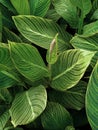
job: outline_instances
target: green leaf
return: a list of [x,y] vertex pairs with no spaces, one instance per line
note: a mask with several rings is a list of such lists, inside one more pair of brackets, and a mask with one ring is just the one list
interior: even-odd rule
[[16,11],[12,5],[10,1],[11,0],[0,0],[0,3],[11,11],[16,14]]
[[63,31],[62,30],[56,23],[51,20],[44,19],[40,17],[30,16],[14,16],[13,18],[16,26],[22,35],[29,40],[39,46],[44,48],[49,49],[51,42],[57,33],[59,34],[58,37],[58,46],[59,50],[65,50],[70,47],[70,45],[67,40],[68,39],[67,36],[68,38],[68,33],[67,33]]
[[64,129],[67,130],[74,130],[76,129],[72,126],[68,126]]
[[11,31],[7,28],[5,27],[3,31],[3,38],[5,43],[7,43],[9,41],[7,40],[16,42],[21,43],[22,42],[21,38],[15,34],[15,33]]
[[10,113],[12,121],[12,123],[14,126],[15,128],[18,125],[24,125],[29,123],[35,120],[44,110],[46,106],[47,98],[47,96],[45,88],[42,86],[37,86],[39,87],[31,88],[29,90],[19,94],[17,94],[14,100],[10,109]]
[[22,43],[21,44],[12,42],[9,42],[9,46],[11,54],[11,59],[12,57],[13,63],[14,63],[17,70],[26,78],[33,82],[37,80],[44,78],[42,77],[47,77],[49,75],[48,72],[47,68],[46,68],[45,64],[42,59],[37,49],[31,45]]
[[80,110],[84,107],[85,103],[85,96],[87,83],[82,81],[80,81],[76,86],[72,88],[67,90],[67,91],[64,92],[54,91],[53,90],[48,93],[49,102],[50,101],[57,102],[64,106],[65,108],[72,109]]
[[82,15],[83,13],[83,17],[84,19],[85,15],[87,15],[90,11],[92,7],[91,2],[91,0],[85,0],[87,1],[83,0],[70,0],[72,3],[74,5],[80,9],[81,9]]
[[98,50],[93,57],[91,61],[91,64],[93,68],[96,64],[98,60]]
[[14,85],[18,82],[20,82],[20,78],[18,76],[17,72],[13,72],[15,71],[15,69],[11,60],[9,50],[7,45],[2,43],[0,43],[0,88],[9,87],[13,86]]
[[4,102],[8,104],[11,103],[12,99],[12,97],[9,91],[7,90],[9,89],[3,88],[5,89],[0,89],[0,99],[4,101]]
[[49,8],[50,4],[50,0],[29,0],[30,5],[30,9],[31,13],[32,14],[36,16],[41,16],[42,17],[46,15],[47,11]]
[[69,113],[64,107],[57,103],[49,102],[44,112],[41,116],[41,119],[43,127],[45,130],[64,130],[65,127],[69,125],[72,125],[73,124],[72,119]]
[[0,8],[0,41],[2,41],[2,18],[1,7]]
[[97,63],[93,70],[93,71],[90,77],[87,90],[86,95],[86,111],[88,119],[89,122],[93,130],[97,130],[98,128],[98,88],[97,90],[98,86],[98,63]]
[[93,14],[91,18],[91,20],[98,20],[98,9],[96,9]]
[[58,33],[52,41],[50,45],[50,47],[48,51],[47,52],[47,53],[46,57],[48,64],[54,64],[57,60],[57,56],[58,58],[57,53],[58,47],[57,40],[57,39]]
[[52,9],[48,10],[48,11],[46,15],[47,18],[50,19],[54,21],[58,21],[59,20],[61,16],[57,13],[55,9]]
[[90,63],[91,59],[94,55],[95,53],[93,52],[80,50],[76,49],[71,49],[73,50],[69,50],[64,52],[60,54],[56,63],[51,66],[52,79],[51,86],[53,88],[57,90],[64,91],[70,88],[71,88],[77,84],[82,77],[85,72],[87,68]]
[[78,35],[73,37],[70,42],[71,42],[72,46],[75,48],[82,49],[90,51],[98,51],[98,35],[97,34],[90,37],[86,37],[88,38],[85,37],[83,37],[80,35],[81,36]]
[[0,114],[0,130],[3,130],[6,124],[10,117],[9,111],[5,111],[1,116]]
[[93,22],[84,26],[83,29],[83,36],[88,37],[94,35],[98,33],[98,21],[94,21],[96,22]]
[[59,15],[63,17],[70,25],[71,26],[74,28],[77,28],[78,26],[78,21],[77,8],[72,4],[70,0],[53,0],[53,4],[55,8],[55,9]]
[[30,13],[30,9],[28,0],[10,0],[12,4],[16,10],[18,14],[25,15],[29,15]]

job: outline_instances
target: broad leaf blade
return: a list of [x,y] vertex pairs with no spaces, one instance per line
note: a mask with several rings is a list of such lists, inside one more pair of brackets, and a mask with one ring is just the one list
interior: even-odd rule
[[78,19],[77,10],[75,6],[69,1],[71,0],[53,0],[53,4],[55,8],[55,9],[59,15],[63,17],[73,28],[77,28],[78,26]]
[[45,65],[45,64],[42,59],[39,53],[36,48],[31,45],[22,43],[21,44],[17,43],[9,42],[10,49],[11,55],[11,57],[15,65],[17,70],[26,78],[29,79],[29,80],[34,82],[35,81],[44,78],[42,77],[47,77],[48,75],[48,71]]
[[52,65],[51,69],[52,67],[51,73],[52,71],[52,78],[51,87],[57,90],[64,91],[70,88],[71,88],[77,84],[82,77],[85,72],[87,68],[90,63],[91,60],[94,55],[94,52],[92,52],[80,50],[72,49],[74,50],[70,50],[66,51],[59,55],[57,62],[53,65]]
[[0,3],[7,8],[14,13],[16,13],[16,11],[12,5],[10,1],[11,0],[0,0]]
[[49,92],[48,91],[48,95],[49,101],[57,102],[65,107],[65,108],[72,109],[80,110],[84,107],[85,103],[85,96],[87,83],[82,81],[80,82],[76,85],[76,86],[72,88],[67,90],[68,91],[63,92],[53,91],[53,90]]
[[72,3],[74,5],[81,9],[82,15],[83,13],[83,19],[85,16],[86,15],[90,12],[92,6],[91,5],[91,0],[85,0],[87,1],[83,0],[70,0]]
[[40,17],[30,16],[17,16],[13,17],[14,21],[16,25],[16,26],[22,35],[29,40],[39,46],[47,49],[49,48],[51,42],[57,33],[59,34],[58,37],[58,42],[59,50],[65,50],[70,47],[70,45],[67,40],[67,38],[68,34],[66,32],[62,31],[62,29],[54,22],[50,20],[44,19]]
[[12,97],[9,91],[7,90],[9,89],[3,88],[5,89],[0,89],[0,99],[4,101],[6,104],[10,104],[12,100]]
[[0,129],[3,130],[6,124],[10,117],[9,111],[5,111],[1,116],[0,114]]
[[70,42],[71,42],[71,43],[74,48],[87,50],[90,51],[98,51],[98,38],[97,33],[96,35],[89,37],[85,38],[87,37],[83,37],[80,35],[81,36],[78,35],[73,37]]
[[96,22],[93,22],[84,26],[83,31],[83,36],[88,37],[98,33],[98,21],[94,21]]
[[30,13],[30,9],[28,0],[10,0],[12,4],[18,13],[18,14],[29,15]]
[[2,88],[6,87],[10,87],[14,85],[18,82],[20,82],[20,80],[17,74],[17,71],[15,74],[15,71],[14,73],[15,69],[11,60],[9,50],[7,45],[2,43],[0,43],[0,86],[1,88],[4,87]]
[[24,125],[29,123],[36,119],[44,110],[46,106],[47,98],[47,96],[45,88],[42,86],[37,86],[39,87],[31,88],[27,91],[16,95],[16,96],[12,104],[12,106],[10,110],[11,120],[12,118],[12,123],[14,126],[15,128],[18,125]]
[[93,130],[97,130],[98,128],[98,63],[97,63],[93,70],[93,71],[90,77],[87,90],[86,95],[86,111],[88,119],[89,122]]
[[36,16],[41,16],[42,17],[46,15],[47,11],[49,8],[50,4],[50,0],[29,0],[30,8],[31,15],[32,14]]
[[63,129],[69,125],[72,125],[73,124],[72,119],[72,118],[69,113],[64,107],[57,103],[49,102],[44,112],[41,116],[41,120],[42,122],[43,128],[47,130],[65,130]]

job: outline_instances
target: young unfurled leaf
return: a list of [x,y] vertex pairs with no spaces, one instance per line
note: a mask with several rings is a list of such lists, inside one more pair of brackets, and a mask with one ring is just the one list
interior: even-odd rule
[[30,13],[30,9],[28,0],[10,0],[12,4],[18,13],[18,14],[25,15],[29,15]]
[[86,111],[88,119],[89,122],[93,130],[97,130],[98,128],[98,63],[97,63],[93,70],[93,71],[90,77],[87,90],[86,95],[86,103],[85,101],[86,105]]
[[47,55],[46,56],[48,64],[54,64],[57,60],[57,56],[58,58],[57,54],[58,46],[57,39],[58,33],[52,41],[50,45],[50,47],[48,51],[47,50]]
[[58,37],[58,49],[59,51],[63,51],[67,49],[68,48],[70,48],[70,43],[69,45],[68,38],[69,34],[64,31],[64,30],[60,28],[58,24],[57,24],[53,21],[52,20],[44,19],[40,17],[30,16],[25,16],[19,15],[21,16],[14,16],[13,19],[15,23],[16,26],[22,35],[30,41],[37,45],[46,49],[49,49],[51,42],[57,33],[59,34]]
[[29,0],[30,8],[31,15],[32,14],[36,16],[41,16],[42,17],[46,15],[47,11],[49,8],[50,4],[50,0]]
[[11,53],[11,57],[16,68],[23,76],[33,82],[43,78],[44,77],[48,77],[48,71],[45,65],[45,64],[42,59],[37,49],[31,45],[23,43],[19,44],[20,43],[9,42],[10,51]]

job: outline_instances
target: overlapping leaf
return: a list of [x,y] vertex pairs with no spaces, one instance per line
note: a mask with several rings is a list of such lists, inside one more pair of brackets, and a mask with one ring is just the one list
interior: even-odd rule
[[36,16],[41,16],[41,17],[45,16],[47,11],[49,8],[50,4],[50,0],[29,0],[30,7],[31,13],[32,14]]
[[28,0],[10,0],[12,4],[18,13],[18,14],[29,15],[30,13],[30,9]]
[[8,104],[11,103],[12,99],[12,97],[9,91],[7,90],[9,89],[3,88],[5,89],[0,89],[0,100],[2,100],[6,103]]
[[14,70],[15,71],[13,64],[11,60],[9,51],[7,45],[5,44],[0,43],[0,85],[1,89],[3,87],[10,87],[16,84],[16,82],[20,82],[20,80],[17,74],[17,71],[15,74]]
[[48,93],[49,101],[52,101],[57,102],[64,106],[66,108],[74,109],[79,110],[83,108],[85,103],[85,99],[86,87],[87,86],[86,82],[80,81],[76,86],[72,88],[67,90],[68,91],[63,92],[53,91],[53,90]]
[[86,111],[88,119],[89,122],[93,130],[97,130],[98,128],[98,64],[97,62],[96,66],[95,66],[93,71],[90,77],[87,90],[86,95]]
[[87,68],[90,63],[91,59],[94,55],[94,53],[93,52],[80,50],[72,49],[74,50],[70,50],[66,51],[59,55],[57,62],[53,65],[52,64],[51,70],[52,68],[52,78],[51,87],[57,90],[64,91],[70,88],[71,88],[77,84],[82,77],[85,72]]
[[42,77],[47,77],[48,75],[48,71],[39,53],[36,48],[31,45],[22,43],[21,44],[10,42],[9,43],[11,55],[11,57],[18,71],[25,77],[31,81],[33,81],[33,82],[37,80],[44,78]]
[[19,94],[17,94],[12,104],[12,106],[10,110],[11,120],[12,118],[12,123],[14,126],[15,128],[18,125],[24,125],[29,123],[36,119],[43,111],[45,109],[47,100],[47,94],[45,88],[42,86],[37,86],[39,87],[31,88],[29,90]]
[[80,35],[74,36],[71,41],[71,42],[74,48],[82,49],[90,51],[98,51],[98,38],[97,33],[96,35],[89,37],[85,38],[87,37],[82,37],[81,35],[79,36]]
[[91,5],[91,0],[85,0],[87,1],[83,0],[70,0],[72,3],[73,4],[79,8],[80,8],[84,19],[85,15],[87,15],[90,11],[92,6]]
[[14,13],[16,13],[16,12],[10,1],[11,0],[0,0],[0,3],[6,7],[7,8]]
[[0,129],[3,130],[6,124],[10,117],[9,111],[5,111],[1,116],[0,114]]
[[21,43],[22,42],[21,38],[15,34],[15,33],[11,31],[7,28],[5,27],[3,31],[3,41],[6,43],[9,41],[7,40],[16,42]]
[[39,17],[31,16],[16,16],[12,18],[15,20],[14,21],[16,25],[16,26],[22,35],[29,40],[39,46],[47,49],[49,48],[51,42],[57,33],[59,34],[58,37],[58,42],[59,50],[65,50],[70,47],[70,46],[67,40],[68,40],[69,34],[64,31],[54,22],[50,20],[44,19]]
[[49,130],[64,130],[66,126],[67,127],[69,125],[73,125],[72,118],[69,113],[64,107],[57,103],[49,102],[47,106],[45,111],[44,112],[41,117],[42,124],[44,129]]
[[98,33],[98,20],[96,21],[91,23],[84,26],[83,31],[83,36],[88,37]]
[[76,6],[73,5],[70,0],[53,0],[53,4],[55,8],[55,9],[59,15],[63,17],[73,28],[77,28],[78,26],[78,18]]

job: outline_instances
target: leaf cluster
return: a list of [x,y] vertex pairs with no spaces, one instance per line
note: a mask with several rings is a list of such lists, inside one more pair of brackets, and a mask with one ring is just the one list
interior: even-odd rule
[[85,126],[87,124],[91,125],[92,130],[97,130],[98,128],[98,61],[98,0],[30,0],[0,0],[0,130],[26,130],[24,129],[33,130],[39,129],[46,130],[81,130],[81,126]]

